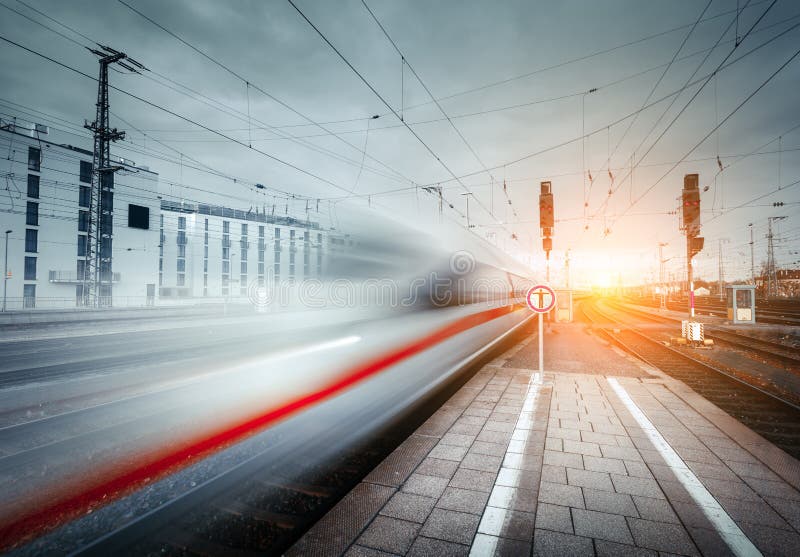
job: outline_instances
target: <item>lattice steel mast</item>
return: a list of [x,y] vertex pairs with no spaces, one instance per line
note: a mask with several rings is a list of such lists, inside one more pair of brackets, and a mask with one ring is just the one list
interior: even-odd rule
[[96,307],[111,305],[113,276],[112,269],[113,204],[114,173],[122,167],[111,165],[110,148],[111,143],[124,138],[126,133],[110,127],[109,121],[108,69],[111,64],[116,64],[134,73],[139,73],[137,69],[146,69],[141,64],[129,58],[126,54],[106,46],[98,45],[101,50],[89,49],[93,54],[98,55],[100,64],[96,110],[96,119],[93,123],[85,122],[84,127],[92,131],[94,136],[93,158],[85,259],[82,281],[82,296],[84,305]]

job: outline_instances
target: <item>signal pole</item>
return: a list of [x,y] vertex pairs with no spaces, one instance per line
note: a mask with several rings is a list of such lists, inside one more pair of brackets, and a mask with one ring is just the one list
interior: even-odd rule
[[754,250],[753,227],[753,222],[748,224],[750,231],[750,255],[751,279],[755,287],[756,284],[755,270],[754,263]]
[[660,310],[666,310],[665,293],[664,291],[665,287],[665,265],[666,261],[663,257],[663,248],[669,244],[665,242],[661,242],[658,244],[659,250],[659,272],[660,294]]
[[724,269],[723,262],[722,247],[723,243],[728,243],[730,240],[727,238],[720,238],[718,241],[718,277],[719,299],[721,302],[724,298],[724,294],[723,290],[724,286]]
[[100,64],[96,110],[96,118],[93,123],[85,122],[84,127],[93,132],[94,138],[93,159],[84,271],[82,279],[82,296],[84,305],[97,307],[111,305],[113,276],[112,269],[113,205],[114,173],[122,167],[111,165],[110,144],[124,138],[125,132],[109,127],[108,69],[111,64],[116,64],[134,73],[146,68],[123,53],[106,46],[98,45],[101,50],[89,49],[93,54],[98,55]]
[[768,286],[767,291],[767,298],[777,294],[777,282],[774,253],[774,238],[772,225],[774,221],[785,219],[786,216],[768,217],[768,232],[767,236],[768,242],[767,269]]

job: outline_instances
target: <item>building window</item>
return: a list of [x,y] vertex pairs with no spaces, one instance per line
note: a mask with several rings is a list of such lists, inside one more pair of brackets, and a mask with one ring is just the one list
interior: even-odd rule
[[280,239],[281,235],[281,229],[279,228],[275,228],[275,231],[274,236],[276,239]]
[[222,260],[222,273],[227,275],[230,271],[230,262],[226,260]]
[[[209,223],[208,219],[204,219],[204,230],[207,232],[209,229]],[[207,241],[207,234],[206,236],[206,243]]]
[[208,261],[206,258],[204,261],[204,273],[207,273],[208,271]]
[[146,230],[149,230],[149,207],[130,204],[128,206],[128,227]]
[[241,251],[240,258],[241,260],[246,261],[248,260],[248,250],[243,248]]
[[278,281],[280,278],[280,263],[276,262],[274,265],[274,270],[273,268],[274,274],[274,280]]
[[177,270],[180,274],[181,273],[185,272],[185,259],[178,259],[177,262]]
[[159,272],[163,272],[163,258],[160,258],[159,261]]
[[40,171],[41,155],[41,149],[33,147],[29,147],[28,152],[28,169],[32,171],[38,172]]
[[230,230],[230,222],[228,221],[223,221],[223,233],[225,234],[229,234]]
[[177,246],[178,248],[178,252],[177,257],[181,258],[185,258],[186,256],[186,245],[182,244]]
[[31,253],[36,253],[38,250],[38,231],[34,229],[26,229],[25,246],[25,251]]
[[207,259],[208,257],[209,252],[208,249],[209,249],[207,244],[206,246],[205,244],[204,249],[204,258]]
[[87,254],[87,236],[79,235],[77,245],[77,255],[80,257],[85,257]]
[[265,236],[265,227],[263,226],[259,226],[259,238],[264,238]]
[[35,308],[36,289],[36,285],[30,284],[26,284],[23,288],[23,297],[24,295],[23,304],[24,308]]
[[248,225],[246,224],[241,224],[241,236],[247,236],[248,234]]
[[241,261],[240,266],[240,272],[243,276],[247,274],[247,261]]
[[227,260],[230,259],[230,248],[224,247],[222,249],[222,258],[223,260]]
[[185,274],[181,273],[180,272],[177,276],[177,281],[176,285],[180,287],[185,286]]
[[274,263],[278,264],[279,262],[280,264],[280,252],[276,250],[274,254]]
[[177,235],[177,244],[180,246],[185,246],[187,242],[186,231],[184,230],[178,230]]
[[86,261],[83,259],[78,259],[76,266],[76,275],[79,280],[83,280],[87,277],[84,276],[86,269]]
[[92,163],[88,161],[80,161],[80,182],[91,183],[92,167]]
[[186,230],[186,217],[178,217],[178,230]]
[[206,274],[204,274],[203,280],[203,284],[204,288],[207,288],[208,284],[208,275]]
[[36,280],[37,257],[25,257],[24,264],[24,280]]
[[26,217],[26,225],[38,226],[38,208],[39,204],[34,202],[27,202]]
[[81,232],[88,232],[88,227],[89,215],[88,211],[79,211],[78,226],[78,230]]
[[86,186],[80,186],[79,193],[79,205],[82,207],[90,207],[90,188]]
[[258,261],[262,263],[265,261],[265,251],[262,249],[261,248],[258,252]]
[[28,197],[33,198],[39,198],[40,177],[36,175],[29,174],[27,177],[27,193]]
[[265,272],[265,265],[263,262],[259,262],[258,265],[258,274],[262,279]]

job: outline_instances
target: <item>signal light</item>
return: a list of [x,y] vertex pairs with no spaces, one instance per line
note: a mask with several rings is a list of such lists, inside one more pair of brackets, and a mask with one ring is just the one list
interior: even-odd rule
[[774,202],[773,205],[773,207],[780,207],[784,206],[784,202]]
[[554,226],[554,209],[553,196],[551,190],[551,182],[541,182],[541,191],[539,200],[540,216],[540,228],[545,229],[552,229]]
[[696,174],[687,174],[684,178],[684,187],[682,191],[682,209],[683,223],[688,235],[698,235],[700,226],[700,205],[699,176]]
[[543,250],[547,252],[551,251],[552,249],[552,238],[548,237],[546,237],[542,239],[543,245]]

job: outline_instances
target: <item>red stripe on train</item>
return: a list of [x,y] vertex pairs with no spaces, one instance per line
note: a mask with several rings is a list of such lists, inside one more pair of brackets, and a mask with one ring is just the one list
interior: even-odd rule
[[251,418],[231,428],[215,432],[202,438],[189,439],[181,446],[172,446],[167,449],[140,456],[136,461],[118,467],[100,479],[100,483],[65,486],[61,494],[53,494],[53,502],[43,507],[21,511],[12,522],[0,524],[0,550],[6,550],[25,542],[93,510],[118,499],[248,437],[289,416],[343,391],[351,386],[471,328],[511,313],[522,307],[517,304],[495,308],[460,318],[425,337],[387,354],[362,364],[322,389],[296,399],[287,404]]

